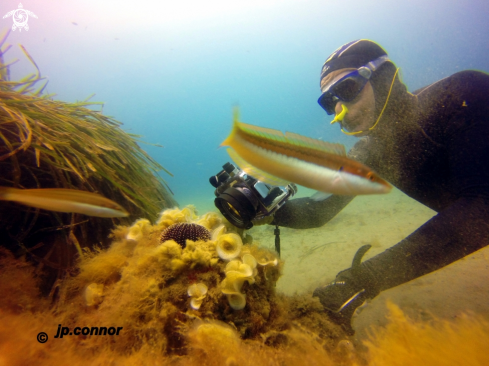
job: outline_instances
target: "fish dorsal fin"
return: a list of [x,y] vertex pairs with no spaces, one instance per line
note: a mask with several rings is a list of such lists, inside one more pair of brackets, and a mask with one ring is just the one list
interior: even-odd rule
[[277,141],[286,141],[285,135],[279,130],[262,127],[236,121],[238,129],[239,129],[251,135],[258,137],[265,138]]
[[250,175],[258,180],[271,185],[280,186],[285,186],[290,183],[290,182],[274,176],[259,169],[253,166],[247,162],[236,153],[232,148],[228,148],[227,151],[232,160],[237,164],[239,168],[245,172],[246,174]]
[[287,132],[284,134],[279,130],[262,127],[248,124],[235,120],[236,128],[246,133],[256,137],[263,138],[286,143],[296,146],[301,147],[313,148],[320,151],[341,156],[346,156],[346,151],[344,145],[337,143],[331,143],[297,134],[298,133]]

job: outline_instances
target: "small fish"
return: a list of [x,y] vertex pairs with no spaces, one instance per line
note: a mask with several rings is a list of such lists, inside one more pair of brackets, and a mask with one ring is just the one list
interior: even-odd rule
[[233,128],[230,134],[220,146],[228,146],[232,148],[227,150],[230,156],[240,168],[248,174],[260,180],[273,185],[285,185],[291,182],[326,193],[341,195],[351,195],[387,193],[392,189],[391,185],[381,178],[368,167],[347,157],[344,145],[325,142],[289,132],[284,134],[280,131],[246,124],[238,121],[238,111],[235,109]]
[[70,23],[76,26],[79,24],[73,21]]
[[128,212],[118,204],[98,194],[81,190],[52,188],[44,189],[20,189],[8,187],[0,187],[0,200],[17,202],[29,206],[53,211],[86,214],[84,215],[110,218],[111,217],[124,217],[128,216]]

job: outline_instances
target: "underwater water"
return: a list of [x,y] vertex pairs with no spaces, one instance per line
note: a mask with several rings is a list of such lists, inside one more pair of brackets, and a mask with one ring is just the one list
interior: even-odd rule
[[[147,1],[143,3],[108,1],[52,1],[46,2],[25,2],[24,7],[38,16],[29,18],[29,31],[11,31],[9,43],[24,45],[49,81],[46,91],[57,95],[60,100],[71,102],[82,100],[95,93],[93,100],[106,102],[103,112],[121,121],[127,131],[142,135],[142,140],[165,147],[143,146],[152,156],[175,176],[162,173],[180,205],[195,204],[201,213],[213,208],[213,190],[208,181],[229,158],[224,148],[217,149],[231,129],[233,106],[239,105],[243,122],[297,133],[331,142],[339,142],[351,147],[357,139],[341,134],[338,126],[329,126],[331,119],[318,105],[320,69],[326,57],[341,45],[356,39],[365,38],[378,42],[400,68],[404,82],[413,90],[464,69],[489,70],[487,51],[488,26],[486,20],[489,5],[482,1],[350,1],[303,0],[230,2],[226,1]],[[12,76],[22,77],[34,70],[17,47],[13,47],[6,58],[23,60],[12,67]],[[18,7],[18,1],[4,0],[0,5],[2,15]],[[12,17],[0,20],[0,29],[11,28]]]
[[[208,182],[231,159],[220,144],[231,131],[233,107],[239,106],[243,122],[344,144],[348,151],[358,139],[344,135],[318,105],[320,69],[327,56],[343,44],[362,37],[379,43],[400,69],[402,79],[411,91],[465,69],[489,71],[489,3],[482,1],[388,1],[330,0],[168,1],[125,2],[84,0],[72,1],[51,0],[21,3],[38,17],[29,17],[29,30],[11,31],[7,42],[13,45],[4,60],[20,59],[9,70],[14,81],[36,71],[17,45],[23,44],[49,82],[44,92],[56,94],[55,98],[67,102],[81,101],[95,93],[91,100],[104,102],[103,113],[122,122],[124,131],[140,135],[148,154],[174,175],[159,172],[173,192],[180,209],[194,204],[198,216],[214,210],[214,189]],[[488,346],[489,286],[477,279],[489,276],[489,250],[481,250],[445,268],[380,295],[354,321],[356,347],[368,338],[370,354],[358,358],[347,342],[334,347],[333,356],[323,352],[323,343],[340,336],[332,324],[326,335],[320,332],[320,325],[328,326],[313,303],[300,297],[333,279],[338,272],[349,267],[359,246],[372,244],[367,259],[400,242],[436,213],[395,189],[390,194],[358,197],[324,227],[304,231],[282,228],[282,264],[269,272],[260,268],[254,296],[248,294],[248,305],[253,310],[248,320],[228,311],[217,290],[224,266],[211,251],[181,254],[153,253],[159,233],[131,244],[128,238],[129,227],[119,228],[108,252],[95,253],[80,264],[81,273],[59,287],[64,300],[56,315],[41,301],[27,269],[24,277],[17,276],[28,265],[14,260],[0,283],[0,292],[11,294],[0,301],[0,351],[12,350],[10,364],[22,364],[21,349],[29,344],[28,328],[45,329],[55,335],[57,325],[120,321],[127,331],[118,345],[67,338],[67,351],[61,342],[52,342],[47,349],[37,342],[25,359],[41,358],[46,365],[69,359],[73,365],[83,364],[83,357],[92,357],[93,364],[111,362],[123,364],[166,363],[153,355],[165,352],[180,364],[239,364],[253,361],[254,365],[278,363],[292,365],[307,361],[312,364],[360,364],[368,359],[370,365],[459,364]],[[200,313],[188,312],[196,318],[215,312],[220,323],[200,323],[192,326],[178,314],[189,283],[199,280],[213,282]],[[274,250],[273,226],[257,226],[249,232],[263,250]],[[0,15],[19,7],[18,1],[1,0]],[[12,27],[12,17],[0,19],[0,32]],[[151,235],[169,224],[155,224],[144,229]],[[79,294],[93,287],[93,304]],[[11,327],[20,347],[13,349],[9,340]],[[256,339],[262,339],[276,348],[263,350]],[[26,315],[18,309],[39,309],[39,315]],[[299,186],[298,196],[309,196],[313,191]],[[139,347],[136,355],[127,356],[133,341]],[[104,303],[97,291],[101,283],[105,283]],[[186,345],[189,359],[177,359]],[[369,338],[369,328],[380,325],[374,336]],[[15,317],[4,314],[1,309],[14,309]],[[169,258],[174,262],[166,268],[159,265]],[[195,270],[194,263],[205,264],[205,270]],[[473,357],[475,366],[489,361]],[[419,353],[404,354],[405,349],[417,349]],[[225,325],[232,322],[239,325],[229,330]],[[122,276],[118,277],[118,268],[125,266]],[[171,224],[185,219],[171,217]],[[180,326],[180,333],[167,329]],[[263,322],[272,313],[270,325]],[[390,300],[403,310],[388,305]],[[207,225],[215,229],[218,221]]]

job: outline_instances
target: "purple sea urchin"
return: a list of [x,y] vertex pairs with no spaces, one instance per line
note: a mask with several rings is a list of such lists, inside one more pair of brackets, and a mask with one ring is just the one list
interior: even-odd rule
[[168,240],[173,240],[179,244],[182,248],[186,248],[186,240],[188,239],[193,241],[202,240],[207,241],[211,239],[210,232],[204,227],[200,225],[191,223],[177,223],[170,226],[162,232],[160,242],[162,243]]

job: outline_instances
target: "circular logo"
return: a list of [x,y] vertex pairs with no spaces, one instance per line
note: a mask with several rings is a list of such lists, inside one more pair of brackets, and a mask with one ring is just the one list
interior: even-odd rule
[[16,26],[20,28],[24,27],[27,24],[28,20],[28,15],[25,9],[16,9],[13,15],[13,21]]
[[40,332],[39,334],[38,332],[37,339],[39,343],[46,343],[48,339],[48,335],[44,332]]

